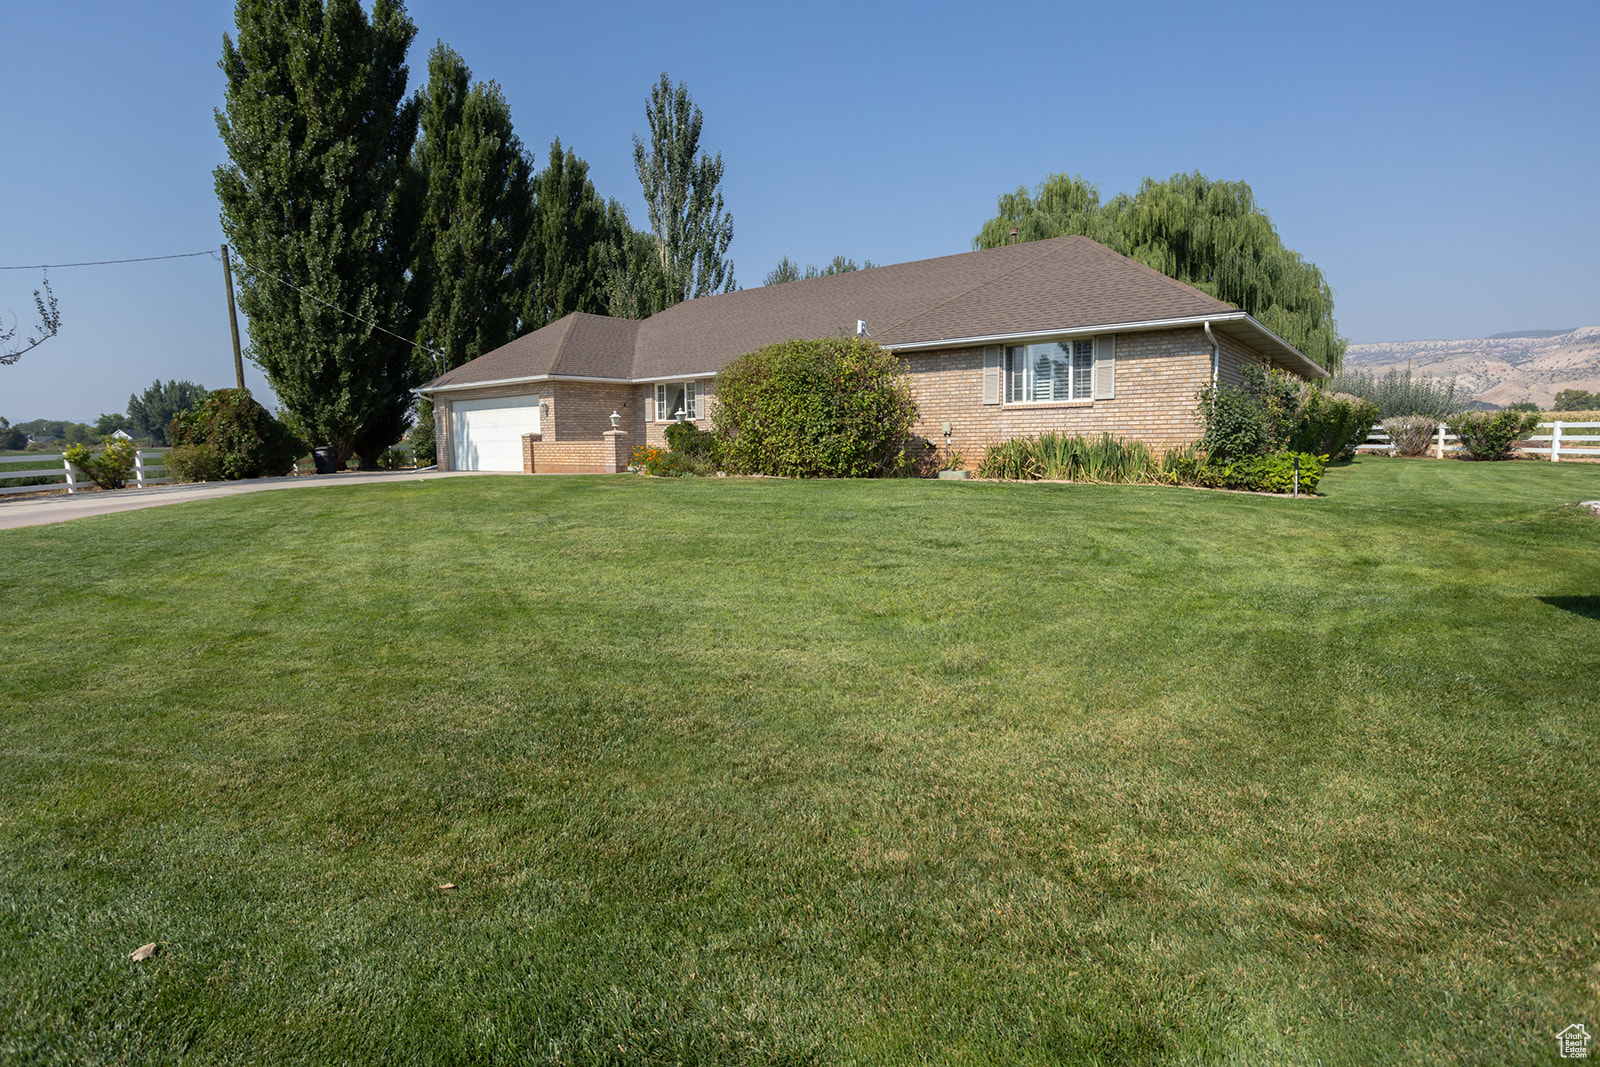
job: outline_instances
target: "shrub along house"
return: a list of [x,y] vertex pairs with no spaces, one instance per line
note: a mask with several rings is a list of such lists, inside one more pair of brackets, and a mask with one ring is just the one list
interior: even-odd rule
[[665,445],[664,428],[676,418],[707,422],[717,370],[746,352],[774,342],[865,333],[902,359],[920,412],[916,433],[941,442],[944,423],[951,426],[951,445],[974,459],[992,442],[1050,431],[1136,438],[1160,449],[1197,440],[1196,393],[1208,383],[1238,384],[1241,368],[1252,361],[1280,367],[1302,378],[1326,378],[1328,373],[1250,315],[1082,237],[1070,236],[698,298],[639,321],[575,313],[448,372],[418,389],[433,399],[442,469],[579,473],[624,470],[634,444]]

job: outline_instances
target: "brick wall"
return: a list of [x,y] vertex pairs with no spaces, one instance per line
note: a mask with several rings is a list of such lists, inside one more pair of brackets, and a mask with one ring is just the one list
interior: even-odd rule
[[1200,429],[1194,419],[1195,395],[1210,379],[1211,348],[1200,328],[1117,334],[1114,399],[1030,404],[982,404],[983,349],[979,347],[916,353],[902,357],[911,377],[920,417],[913,431],[942,446],[942,423],[952,422],[951,449],[964,453],[968,467],[976,466],[988,446],[1009,439],[1052,431],[1069,434],[1098,435],[1106,431],[1117,437],[1142,440],[1159,451],[1199,439]]
[[579,441],[552,441],[542,439],[543,435],[529,434],[522,436],[524,473],[563,474],[618,473],[627,470],[634,438],[625,432],[615,433],[607,431],[599,440]]

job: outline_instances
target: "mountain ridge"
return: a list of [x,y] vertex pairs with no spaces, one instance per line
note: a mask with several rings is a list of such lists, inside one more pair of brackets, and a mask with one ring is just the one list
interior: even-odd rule
[[1443,379],[1455,378],[1460,386],[1481,402],[1502,407],[1527,400],[1548,409],[1557,393],[1568,388],[1600,392],[1600,326],[1585,326],[1566,330],[1531,330],[1471,339],[1438,339],[1350,344],[1344,357],[1344,368],[1383,374],[1396,370]]

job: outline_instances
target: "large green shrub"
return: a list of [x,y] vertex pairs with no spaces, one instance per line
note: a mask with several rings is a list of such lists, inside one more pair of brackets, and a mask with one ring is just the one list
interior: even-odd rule
[[1514,444],[1534,431],[1540,421],[1540,414],[1509,411],[1491,412],[1460,412],[1446,421],[1457,436],[1463,449],[1475,460],[1503,460],[1509,458]]
[[790,341],[762,348],[733,360],[716,376],[714,421],[724,467],[730,472],[805,477],[870,477],[894,474],[903,462],[905,444],[917,414],[908,381],[895,357],[870,340],[855,338]]
[[1348,459],[1367,438],[1378,419],[1378,410],[1375,404],[1360,397],[1332,392],[1320,387],[1307,385],[1303,388],[1297,420],[1287,443],[1288,450]]
[[169,427],[174,446],[167,463],[182,481],[230,480],[287,475],[293,468],[296,459],[306,451],[302,443],[243,389],[213,390],[199,408],[176,416]]

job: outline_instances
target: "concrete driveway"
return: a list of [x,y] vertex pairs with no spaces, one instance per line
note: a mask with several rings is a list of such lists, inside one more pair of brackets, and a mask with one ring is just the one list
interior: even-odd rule
[[284,489],[312,489],[320,487],[475,476],[481,472],[449,472],[382,471],[378,472],[349,472],[331,475],[307,475],[234,481],[165,485],[109,491],[94,490],[75,493],[43,493],[0,496],[0,529],[5,529],[56,523],[83,517],[254,492]]

